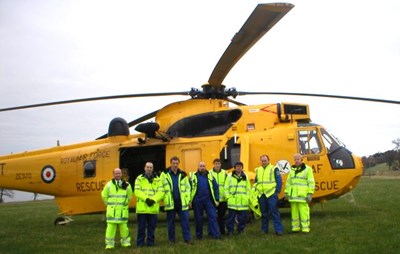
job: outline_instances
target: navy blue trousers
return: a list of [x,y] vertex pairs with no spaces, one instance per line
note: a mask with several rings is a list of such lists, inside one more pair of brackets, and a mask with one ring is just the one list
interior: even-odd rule
[[228,234],[233,233],[234,231],[235,218],[237,217],[238,224],[237,229],[238,233],[244,232],[243,231],[246,225],[247,216],[248,210],[237,210],[229,209],[228,207],[228,211],[227,226]]
[[280,214],[278,208],[278,198],[277,194],[274,194],[268,198],[267,199],[264,193],[259,199],[260,211],[261,209],[262,217],[261,229],[264,233],[268,233],[269,229],[269,218],[270,214],[271,214],[274,227],[275,231],[275,233],[283,233],[283,226],[281,222]]
[[220,202],[218,207],[217,208],[217,219],[219,227],[220,232],[221,234],[225,234],[226,230],[225,229],[226,225],[225,220],[225,215],[227,211],[227,203],[226,201],[224,202]]
[[172,242],[175,242],[176,238],[175,237],[175,219],[177,213],[179,215],[181,228],[184,241],[189,241],[191,240],[191,236],[189,222],[189,211],[187,210],[184,211],[179,207],[172,210],[168,210],[166,211],[167,215],[168,235],[168,240]]
[[[140,247],[145,245],[145,241],[148,246],[153,246],[155,241],[155,231],[157,220],[157,214],[137,214],[138,225],[137,240],[136,244]],[[146,228],[147,230],[147,235],[146,232]]]
[[218,228],[216,212],[216,208],[212,200],[209,199],[200,201],[195,199],[192,204],[194,213],[195,226],[196,238],[200,240],[203,236],[203,219],[204,221],[203,214],[205,210],[207,215],[208,221],[208,233],[214,238],[218,238],[220,237],[220,233]]

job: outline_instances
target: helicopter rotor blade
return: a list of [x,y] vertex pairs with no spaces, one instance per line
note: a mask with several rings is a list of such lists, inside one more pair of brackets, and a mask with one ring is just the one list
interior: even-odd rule
[[227,99],[227,101],[239,106],[246,106],[246,104],[239,102],[238,101],[227,98],[226,101]]
[[284,16],[295,6],[288,3],[270,3],[268,4],[259,4],[254,10],[242,27],[235,35],[232,39],[230,44],[215,67],[208,81],[209,85],[217,86],[221,85],[226,76],[233,67],[248,50],[267,32]]
[[238,95],[279,95],[300,96],[319,97],[332,98],[343,99],[356,100],[374,102],[386,103],[395,104],[400,104],[400,101],[389,100],[372,98],[359,97],[349,96],[334,95],[326,94],[320,94],[304,93],[300,93],[280,92],[250,92],[238,91]]
[[128,126],[131,127],[136,125],[144,121],[152,118],[156,116],[156,115],[159,110],[155,110],[157,111],[154,111],[141,117],[134,120],[128,123]]
[[0,108],[0,112],[16,110],[32,108],[40,107],[57,105],[75,103],[94,101],[103,100],[119,99],[126,98],[148,97],[164,96],[181,95],[189,95],[189,92],[166,92],[162,93],[153,93],[131,94],[119,95],[107,96],[95,97],[78,99],[68,100],[59,101],[44,103],[34,104],[4,108]]
[[[150,113],[140,117],[128,123],[128,126],[131,127],[136,125],[142,122],[152,118],[155,117],[155,116],[159,110],[157,110]],[[96,139],[96,140],[100,139],[107,138],[108,134],[104,134]]]

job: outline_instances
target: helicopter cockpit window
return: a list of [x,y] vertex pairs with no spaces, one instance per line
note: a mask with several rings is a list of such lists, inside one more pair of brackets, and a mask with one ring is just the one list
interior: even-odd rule
[[221,135],[225,133],[242,115],[242,111],[239,109],[235,109],[233,110],[229,110],[216,112],[212,112],[196,115],[191,116],[180,120],[175,123],[169,128],[167,132],[170,137],[201,137],[206,136]]
[[321,131],[323,139],[324,144],[327,149],[328,153],[332,152],[338,148],[343,147],[345,147],[345,145],[341,143],[341,142],[331,135],[324,129],[321,129]]
[[327,149],[329,161],[331,165],[332,169],[344,169],[355,168],[355,164],[351,153],[348,149],[346,149],[345,145],[332,135],[328,133],[325,129],[321,128],[321,132],[323,139],[324,144]]
[[84,164],[84,178],[96,177],[96,162],[94,161],[85,161]]
[[313,154],[317,154],[321,153],[322,149],[321,148],[321,142],[316,130],[300,130],[298,134],[299,142],[299,153],[303,155]]

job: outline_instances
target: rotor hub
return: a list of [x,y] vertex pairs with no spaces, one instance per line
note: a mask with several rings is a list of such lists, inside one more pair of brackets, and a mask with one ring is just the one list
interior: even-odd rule
[[233,88],[225,89],[225,85],[215,85],[206,84],[202,85],[202,90],[200,90],[196,88],[191,88],[189,95],[194,99],[227,99],[231,95],[234,99],[238,94],[238,93],[235,88]]

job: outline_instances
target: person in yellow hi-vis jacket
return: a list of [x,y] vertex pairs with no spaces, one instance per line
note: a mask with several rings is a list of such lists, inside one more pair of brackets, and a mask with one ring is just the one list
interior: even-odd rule
[[250,204],[250,188],[251,188],[249,179],[242,170],[244,166],[242,162],[236,162],[234,166],[234,171],[230,174],[225,182],[225,195],[227,199],[228,212],[227,227],[228,235],[232,235],[234,231],[235,218],[237,217],[238,222],[237,229],[237,233],[240,234],[243,232],[246,225],[247,216]]
[[168,239],[171,244],[175,244],[175,218],[178,213],[180,220],[181,230],[185,243],[192,244],[191,239],[191,235],[189,221],[189,207],[191,192],[191,188],[189,180],[187,173],[183,170],[179,168],[180,159],[176,156],[173,156],[170,160],[171,166],[164,171],[160,177],[163,183],[164,191],[164,204],[167,216]]
[[134,194],[137,198],[137,202],[136,209],[138,225],[137,238],[136,243],[138,247],[144,246],[146,241],[147,246],[154,246],[155,240],[155,230],[159,212],[160,208],[159,203],[164,197],[164,191],[163,184],[159,176],[154,173],[154,167],[152,162],[146,162],[144,169],[144,173],[138,176],[135,181]]
[[254,182],[254,188],[257,193],[259,204],[260,210],[262,214],[261,231],[268,234],[269,228],[269,219],[270,215],[271,215],[275,232],[278,236],[283,234],[283,226],[281,222],[280,214],[278,208],[278,194],[280,193],[282,185],[282,181],[279,169],[270,163],[268,155],[265,154],[260,156],[261,165],[255,169],[256,174]]
[[[228,175],[226,171],[226,170],[221,168],[222,164],[220,159],[218,158],[217,158],[213,160],[213,169],[209,170],[210,174],[214,177],[217,182],[219,189],[219,204],[217,208],[217,220],[219,228],[220,234],[224,235],[226,234],[226,230],[225,215],[227,211],[227,201],[225,195],[225,191],[224,186]],[[209,234],[211,233],[211,229],[209,229]]]
[[312,200],[312,196],[315,190],[315,184],[313,172],[312,168],[302,162],[302,156],[299,154],[294,154],[294,160],[295,164],[293,165],[289,174],[286,182],[285,195],[285,199],[289,200],[291,209],[292,227],[292,232],[299,232],[300,230],[305,233],[310,232],[310,210],[309,205]]
[[127,182],[122,179],[122,173],[120,168],[115,168],[113,172],[114,178],[107,183],[104,188],[101,194],[103,200],[106,206],[107,206],[106,211],[107,228],[106,230],[105,239],[106,249],[113,249],[115,245],[115,237],[117,226],[119,226],[120,235],[121,239],[121,244],[123,247],[127,247],[131,246],[131,240],[129,231],[128,226],[129,208],[129,204],[132,198],[133,193],[131,185]]

